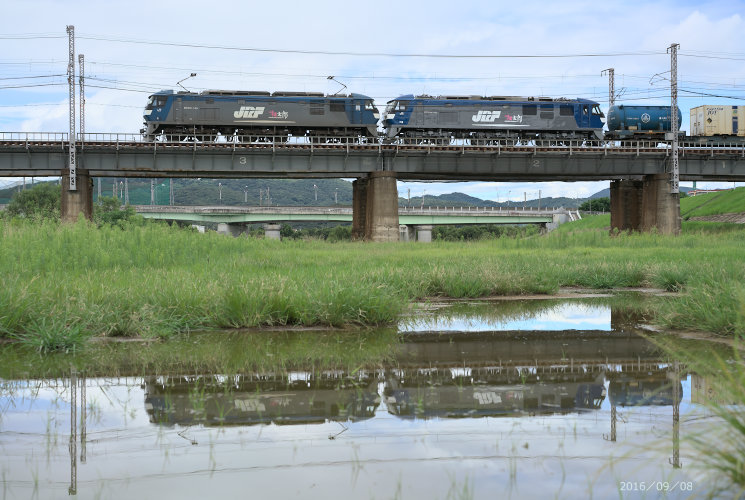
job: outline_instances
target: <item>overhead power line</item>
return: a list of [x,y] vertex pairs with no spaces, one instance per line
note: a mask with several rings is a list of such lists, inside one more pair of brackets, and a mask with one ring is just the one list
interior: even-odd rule
[[22,40],[45,39],[52,39],[67,38],[66,35],[50,33],[44,34],[0,34],[0,40]]
[[16,85],[12,85],[0,86],[0,89],[5,89],[28,88],[41,87],[54,86],[58,86],[67,85],[66,81],[59,83],[52,83],[36,84]]
[[740,57],[724,56],[709,54],[708,55],[702,54],[682,53],[681,56],[697,58],[715,59],[722,60],[745,61],[745,57]]
[[49,75],[36,75],[30,76],[8,77],[0,77],[0,81],[3,80],[13,80],[34,79],[45,78],[60,77],[67,76],[64,74],[51,74]]
[[695,95],[710,97],[723,98],[737,100],[745,100],[745,96],[720,95],[702,92],[693,91],[684,89],[678,89],[683,92]]
[[494,54],[488,55],[466,54],[443,54],[409,53],[361,52],[284,49],[279,49],[217,45],[132,39],[111,37],[96,35],[77,35],[78,39],[123,43],[205,49],[256,52],[300,54],[313,55],[351,56],[360,57],[396,57],[419,58],[449,58],[472,59],[496,59],[519,58],[537,59],[544,58],[568,58],[601,57],[642,56],[657,55],[664,55],[666,52],[654,51],[607,53],[548,54]]

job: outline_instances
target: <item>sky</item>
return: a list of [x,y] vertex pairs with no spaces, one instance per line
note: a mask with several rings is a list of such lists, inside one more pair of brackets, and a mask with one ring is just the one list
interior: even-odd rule
[[[608,112],[608,77],[601,72],[614,67],[617,104],[670,104],[668,46],[679,43],[678,75],[684,131],[688,129],[689,108],[705,104],[745,105],[745,0],[600,2],[592,1],[453,1],[299,2],[259,2],[224,0],[215,4],[185,0],[155,2],[4,0],[0,28],[0,132],[64,132],[68,130],[67,25],[75,25],[76,54],[85,54],[86,133],[138,133],[143,124],[142,112],[149,93],[163,89],[180,89],[176,83],[196,72],[181,84],[193,92],[209,89],[336,92],[340,90],[370,95],[381,109],[388,100],[404,94],[464,94],[593,98]],[[457,191],[496,201],[555,196],[586,197],[608,186],[608,182],[540,183],[471,182],[465,183],[399,183],[399,196],[433,195]],[[698,187],[732,187],[732,183],[698,183]]]

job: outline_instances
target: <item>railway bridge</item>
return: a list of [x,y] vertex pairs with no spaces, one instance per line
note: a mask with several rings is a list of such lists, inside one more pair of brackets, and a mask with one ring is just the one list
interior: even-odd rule
[[[169,141],[146,142],[140,134],[79,134],[75,140],[75,154],[70,156],[70,141],[65,133],[6,133],[0,133],[0,176],[62,176],[62,215],[65,220],[76,220],[80,212],[89,217],[92,211],[92,177],[320,178],[325,177],[353,178],[353,236],[373,241],[394,241],[399,239],[399,225],[397,180],[441,181],[611,181],[611,226],[616,229],[647,231],[654,228],[663,233],[677,233],[680,228],[679,198],[670,188],[671,143],[654,141],[524,140],[453,140],[444,145],[421,139],[368,142],[353,138],[268,137],[261,141],[246,142],[240,137],[205,136],[171,137]],[[679,179],[686,181],[745,181],[745,143],[713,144],[682,141],[679,145]],[[75,190],[70,189],[69,159],[76,158]]]
[[[244,232],[248,223],[263,223],[267,238],[280,239],[280,222],[353,222],[353,211],[351,207],[304,207],[292,206],[288,207],[272,206],[182,206],[134,205],[135,212],[147,218],[175,221],[201,223],[217,223],[218,232],[237,236]],[[578,218],[579,214],[563,208],[514,208],[506,209],[490,207],[398,207],[399,239],[405,241],[431,242],[433,225],[500,224],[538,224],[543,228],[549,230],[564,222]]]

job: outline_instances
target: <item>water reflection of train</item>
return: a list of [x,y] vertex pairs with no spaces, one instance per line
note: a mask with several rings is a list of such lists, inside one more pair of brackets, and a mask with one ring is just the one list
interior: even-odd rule
[[683,393],[681,380],[672,376],[673,372],[667,369],[657,372],[650,372],[638,374],[621,374],[612,378],[609,385],[609,399],[613,405],[622,407],[635,406],[673,406],[681,403]]
[[395,415],[406,418],[425,418],[438,417],[455,418],[547,413],[562,413],[599,409],[606,395],[603,373],[556,373],[554,377],[546,375],[540,377],[530,376],[516,368],[506,369],[496,367],[475,369],[444,369],[395,370],[387,373],[385,394],[388,411]]
[[359,372],[352,376],[339,372],[326,372],[319,374],[299,372],[295,373],[242,375],[230,377],[212,375],[204,376],[185,376],[149,377],[144,382],[146,410],[152,423],[188,425],[196,424],[211,425],[250,425],[266,423],[289,424],[321,423],[327,420],[342,421],[356,421],[373,417],[380,400],[377,391],[376,373]]

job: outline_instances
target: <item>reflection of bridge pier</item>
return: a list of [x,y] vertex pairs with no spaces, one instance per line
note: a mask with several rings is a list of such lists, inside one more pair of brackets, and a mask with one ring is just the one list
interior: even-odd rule
[[674,468],[681,468],[680,457],[680,403],[682,399],[682,388],[679,382],[680,380],[680,369],[679,364],[676,360],[673,371],[670,375],[672,379],[673,399],[673,427],[672,425],[673,434],[672,438],[673,442],[673,454],[671,462]]
[[654,364],[624,366],[620,371],[607,373],[610,381],[609,397],[611,405],[610,441],[616,442],[616,406],[627,407],[660,406],[672,406],[672,456],[670,462],[674,468],[680,468],[680,404],[682,400],[682,380],[686,375],[676,360],[672,365]]
[[68,495],[77,495],[77,462],[78,408],[78,385],[80,385],[80,443],[81,447],[80,462],[85,464],[87,459],[86,454],[86,422],[87,418],[86,403],[86,376],[78,377],[77,371],[73,368],[70,375],[70,427],[69,450],[71,470],[71,474],[70,485],[68,489]]

